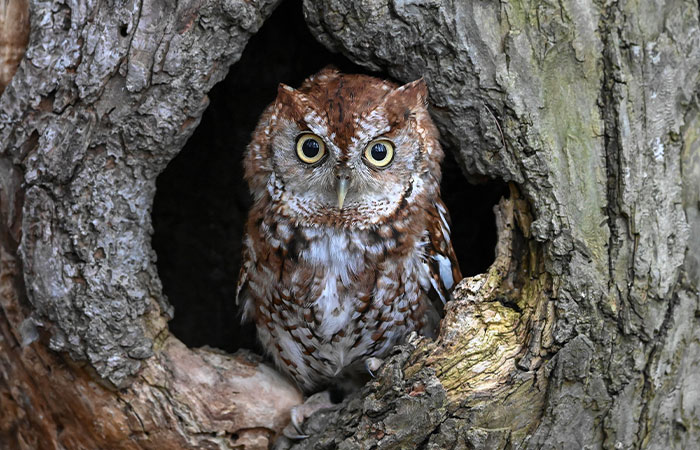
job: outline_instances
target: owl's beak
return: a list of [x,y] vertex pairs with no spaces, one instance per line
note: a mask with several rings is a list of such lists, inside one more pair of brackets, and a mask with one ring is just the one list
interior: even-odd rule
[[349,179],[344,177],[339,179],[337,183],[338,209],[342,209],[343,207],[344,201],[347,193],[350,182]]

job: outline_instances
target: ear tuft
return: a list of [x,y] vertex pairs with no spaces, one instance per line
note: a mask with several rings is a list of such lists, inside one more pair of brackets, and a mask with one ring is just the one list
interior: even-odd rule
[[428,103],[428,92],[427,85],[422,77],[414,81],[410,82],[395,89],[387,95],[387,103],[397,102],[400,104],[407,105],[411,109],[419,107],[427,107]]
[[428,94],[428,90],[427,85],[423,77],[422,77],[400,87],[399,89],[403,90],[406,98],[414,101],[416,105],[420,105],[427,106]]
[[283,83],[279,83],[276,101],[278,104],[293,105],[298,105],[302,102],[303,94],[299,91]]
[[283,83],[279,83],[278,90],[278,95],[282,94],[283,90],[284,91],[291,93],[295,92],[295,89]]
[[283,83],[279,83],[277,95],[275,102],[276,107],[279,111],[284,108],[288,108],[303,116],[303,113],[309,109],[313,103],[303,92]]
[[339,69],[334,65],[333,64],[329,64],[319,71],[315,76],[325,76],[336,75],[340,73]]
[[340,72],[333,64],[328,65],[318,72],[308,77],[304,82],[302,86],[309,87],[313,82],[318,81],[322,82],[339,76]]

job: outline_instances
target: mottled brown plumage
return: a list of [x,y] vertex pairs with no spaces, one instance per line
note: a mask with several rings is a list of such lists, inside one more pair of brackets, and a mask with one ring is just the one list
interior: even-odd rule
[[449,217],[439,195],[440,163],[443,157],[436,130],[427,111],[427,89],[422,79],[402,86],[368,76],[341,74],[334,69],[326,69],[306,80],[298,90],[280,84],[277,99],[264,111],[245,157],[245,175],[255,200],[247,221],[243,260],[238,289],[238,299],[244,306],[244,317],[254,319],[260,340],[277,365],[308,393],[335,383],[355,379],[368,357],[383,357],[412,330],[431,335],[437,322],[437,313],[430,299],[446,302],[449,290],[461,277],[449,237]]

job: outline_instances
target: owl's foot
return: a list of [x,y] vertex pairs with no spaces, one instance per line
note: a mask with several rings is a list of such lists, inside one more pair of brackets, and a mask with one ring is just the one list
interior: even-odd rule
[[301,428],[304,421],[314,413],[319,410],[331,407],[333,406],[330,395],[330,391],[326,390],[312,395],[306,399],[304,403],[296,406],[291,409],[291,422],[287,425],[283,431],[284,436],[290,439],[298,440],[307,438],[309,436],[304,434]]
[[366,359],[365,360],[365,367],[372,378],[375,378],[375,374],[379,368],[380,368],[383,363],[383,359],[378,358],[374,357],[370,357]]

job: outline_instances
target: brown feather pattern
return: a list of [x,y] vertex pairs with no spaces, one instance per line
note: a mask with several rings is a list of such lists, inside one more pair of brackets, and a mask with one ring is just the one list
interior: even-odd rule
[[[255,320],[260,340],[277,365],[308,393],[337,382],[352,381],[363,369],[367,357],[383,357],[412,330],[431,335],[438,321],[430,296],[448,300],[449,290],[461,277],[449,236],[449,217],[439,195],[440,165],[443,155],[436,130],[427,111],[427,89],[422,79],[400,87],[393,83],[368,76],[342,74],[330,67],[307,79],[298,90],[280,84],[277,99],[263,113],[244,158],[245,174],[255,201],[246,224],[243,259],[238,288],[238,300],[244,307],[244,317]],[[295,142],[300,134],[311,132],[323,139],[327,153],[319,164],[307,165],[296,157]],[[379,137],[394,143],[394,160],[384,168],[378,170],[362,156],[368,144]],[[350,174],[350,187],[342,210],[336,202],[336,183],[341,172]]]

